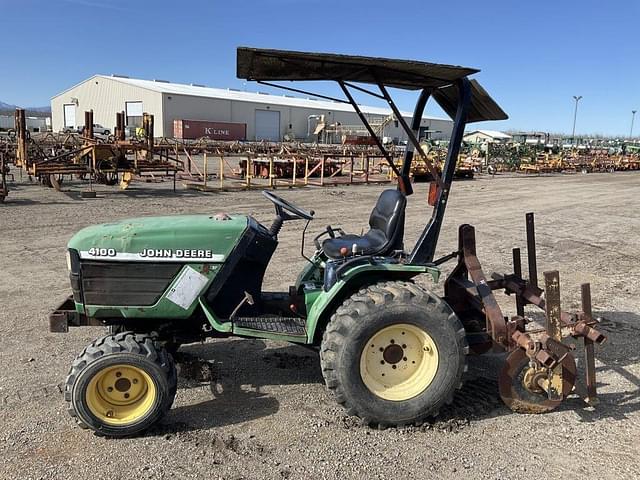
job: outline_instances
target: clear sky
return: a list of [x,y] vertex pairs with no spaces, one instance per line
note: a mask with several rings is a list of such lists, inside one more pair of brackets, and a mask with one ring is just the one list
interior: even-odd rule
[[[368,0],[180,0],[0,0],[0,101],[25,106],[46,106],[53,95],[97,73],[117,73],[142,78],[258,90],[258,85],[247,84],[235,78],[235,48],[241,45],[258,47],[345,53],[403,58],[477,67],[483,71],[475,76],[510,116],[510,120],[480,125],[485,128],[535,130],[571,133],[575,95],[581,95],[576,132],[628,136],[632,111],[640,107],[640,2],[633,0],[444,1]],[[399,91],[399,107],[411,111],[414,94]],[[318,85],[318,91],[338,94],[332,85]],[[426,112],[439,115],[443,114],[431,103]],[[640,131],[640,119],[636,118],[635,137]],[[364,103],[378,105],[374,100],[358,98]]]

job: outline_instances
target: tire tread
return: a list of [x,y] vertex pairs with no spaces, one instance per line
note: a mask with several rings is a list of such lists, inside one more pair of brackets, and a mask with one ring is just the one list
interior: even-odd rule
[[64,385],[64,399],[68,403],[67,410],[69,414],[82,429],[92,428],[79,418],[72,405],[72,392],[76,379],[81,372],[97,359],[105,355],[123,352],[143,356],[157,364],[167,375],[170,393],[167,400],[163,405],[161,417],[170,409],[177,390],[177,375],[173,359],[160,344],[153,333],[137,333],[130,331],[126,331],[113,334],[108,334],[97,339],[82,350],[72,363]]
[[[347,415],[359,417],[365,425],[381,429],[423,424],[428,418],[437,416],[441,407],[452,402],[455,390],[462,387],[462,373],[467,370],[466,356],[469,351],[464,328],[456,315],[444,301],[433,293],[422,288],[410,281],[386,281],[364,287],[343,302],[332,315],[323,335],[320,351],[321,368],[326,386],[336,400],[346,411]],[[370,418],[363,412],[355,402],[351,402],[343,389],[337,373],[337,356],[341,346],[348,342],[349,332],[359,318],[366,317],[375,309],[382,307],[393,302],[421,304],[440,312],[442,317],[449,323],[456,336],[456,342],[459,348],[464,354],[464,358],[455,380],[456,387],[449,393],[445,395],[440,403],[435,405],[428,411],[411,421],[400,421],[393,424]]]

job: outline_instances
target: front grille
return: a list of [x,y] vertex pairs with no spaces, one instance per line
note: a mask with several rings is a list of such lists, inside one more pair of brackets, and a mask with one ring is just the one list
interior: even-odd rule
[[80,271],[81,265],[79,255],[77,250],[73,249],[68,250],[70,265],[70,282],[74,301],[78,303],[83,303],[82,289],[80,277]]
[[117,306],[149,306],[157,302],[181,268],[183,264],[169,263],[124,263],[87,261],[81,264],[81,284],[85,304],[90,305]]

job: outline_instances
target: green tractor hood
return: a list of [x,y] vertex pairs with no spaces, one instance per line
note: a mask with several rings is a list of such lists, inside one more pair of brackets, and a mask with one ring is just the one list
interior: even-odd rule
[[68,241],[68,248],[77,250],[81,258],[89,259],[130,261],[143,260],[169,261],[224,262],[248,226],[248,216],[208,215],[185,215],[178,216],[147,217],[128,219],[113,223],[99,224],[82,229]]

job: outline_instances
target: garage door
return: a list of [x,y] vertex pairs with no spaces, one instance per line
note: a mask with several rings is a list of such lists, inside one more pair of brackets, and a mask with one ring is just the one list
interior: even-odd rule
[[256,110],[255,115],[255,139],[259,140],[280,141],[280,111],[260,110]]
[[76,127],[76,106],[73,104],[64,104],[64,127]]

